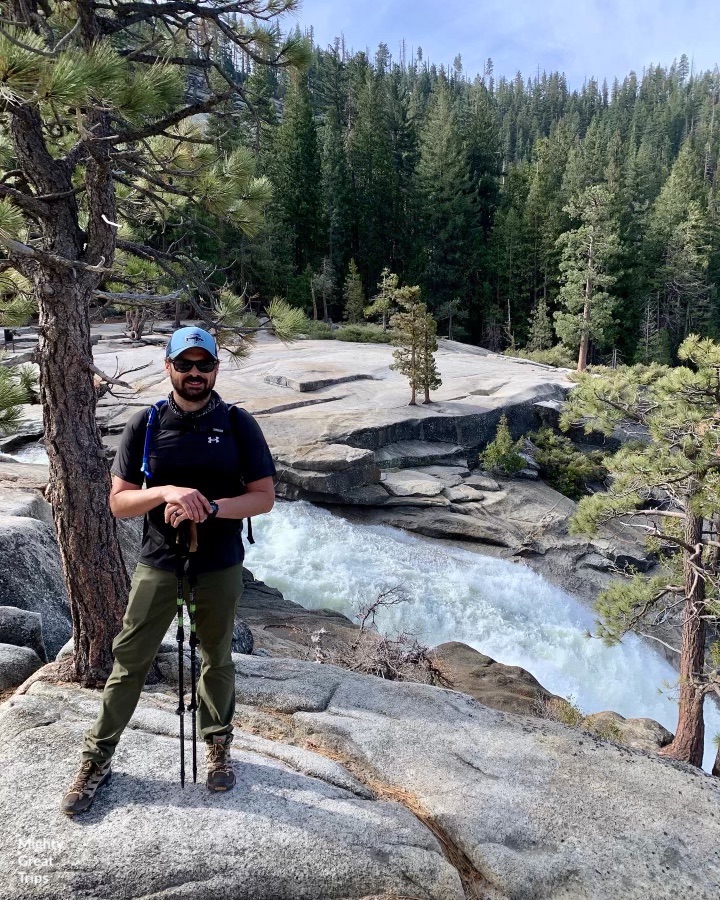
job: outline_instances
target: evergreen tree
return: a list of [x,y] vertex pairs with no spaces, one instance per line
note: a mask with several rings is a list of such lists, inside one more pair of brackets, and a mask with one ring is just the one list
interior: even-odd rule
[[344,284],[343,295],[345,304],[344,317],[351,323],[357,323],[362,320],[365,302],[365,298],[361,280],[358,269],[353,258],[351,259],[347,276]]
[[632,514],[631,523],[650,536],[649,547],[660,555],[661,572],[651,576],[637,573],[610,585],[598,598],[599,635],[614,643],[630,630],[660,639],[653,630],[681,610],[682,630],[680,648],[671,648],[679,657],[679,718],[674,740],[659,754],[701,766],[704,746],[703,704],[706,696],[720,687],[720,646],[715,644],[711,665],[705,661],[706,635],[720,624],[720,514],[720,480],[718,476],[720,437],[718,422],[717,372],[720,367],[720,345],[691,335],[680,347],[678,357],[689,364],[671,370],[661,366],[621,368],[603,377],[582,375],[561,419],[564,427],[583,420],[586,430],[610,434],[617,423],[631,421],[647,427],[654,440],[621,450],[605,463],[610,472],[609,491],[582,498],[575,517],[573,529],[592,535],[602,523]]
[[567,347],[579,347],[577,369],[581,372],[586,368],[590,341],[607,341],[613,321],[613,300],[606,290],[614,283],[615,277],[609,273],[610,266],[619,249],[616,224],[611,217],[611,195],[603,186],[591,186],[565,208],[568,214],[579,221],[578,226],[562,235],[558,242],[562,249],[560,300],[566,310],[555,314],[555,323],[558,336]]
[[465,336],[467,333],[463,327],[457,323],[467,320],[468,315],[467,311],[462,309],[459,298],[452,298],[454,299],[440,305],[436,311],[435,316],[438,322],[448,320],[448,339],[453,341],[453,333],[457,337]]
[[429,386],[432,382],[432,367],[424,356],[423,348],[427,342],[429,346],[432,342],[430,337],[425,337],[428,331],[426,306],[420,300],[420,288],[407,286],[396,290],[395,301],[401,310],[392,316],[390,323],[392,331],[392,342],[397,348],[393,353],[394,363],[389,367],[408,377],[411,397],[408,405],[416,405],[416,394],[423,389],[423,380],[424,366],[428,373],[427,380]]
[[552,323],[547,308],[547,303],[544,297],[540,297],[533,312],[532,317],[529,336],[526,349],[532,351],[541,351],[551,348],[554,344],[553,330]]
[[353,191],[354,208],[353,212],[355,235],[353,243],[353,254],[365,283],[370,284],[376,281],[385,263],[389,248],[393,246],[394,238],[391,217],[396,182],[393,161],[392,143],[385,108],[386,93],[383,80],[368,69],[356,92],[357,115],[348,135],[348,154]]
[[[90,342],[90,306],[105,281],[107,300],[126,301],[134,285],[117,272],[118,255],[152,261],[169,281],[178,281],[197,312],[212,318],[208,306],[222,299],[207,280],[203,266],[181,248],[161,250],[144,236],[165,222],[182,220],[187,231],[199,227],[204,216],[233,223],[245,234],[258,229],[271,191],[266,179],[254,177],[252,153],[240,147],[223,157],[207,141],[196,118],[228,111],[238,94],[235,83],[225,75],[226,47],[237,48],[261,65],[266,58],[281,66],[307,62],[307,48],[292,39],[283,43],[270,23],[281,9],[270,0],[249,4],[244,20],[208,1],[187,5],[180,18],[172,4],[113,5],[112,9],[84,0],[75,0],[72,15],[58,4],[11,2],[6,10],[13,24],[0,35],[3,116],[0,125],[0,242],[4,254],[3,269],[12,268],[30,281],[42,324],[37,356],[50,475],[47,498],[51,501],[74,628],[74,656],[63,672],[90,685],[105,677],[112,663],[111,641],[121,622],[129,584],[107,498],[109,471],[95,415],[97,375]],[[236,321],[237,298],[224,306],[224,322]],[[162,301],[162,282],[147,302]],[[201,311],[198,296],[208,305]]]
[[521,471],[525,467],[525,462],[519,453],[520,441],[513,441],[506,414],[502,414],[498,424],[494,440],[488,444],[480,457],[483,466],[487,471],[507,477],[511,477]]
[[437,367],[434,355],[438,348],[437,343],[437,323],[431,314],[426,312],[421,322],[421,329],[418,364],[419,373],[418,388],[424,392],[424,404],[430,404],[430,391],[439,388],[442,383]]
[[378,293],[372,300],[371,304],[365,308],[364,312],[365,318],[371,318],[378,315],[382,316],[382,323],[383,331],[387,331],[387,324],[388,318],[396,304],[395,300],[398,288],[399,281],[398,276],[385,267],[381,273],[380,280],[377,285]]
[[313,304],[313,310],[314,318],[318,319],[317,308],[317,299],[320,298],[323,305],[323,321],[330,322],[329,307],[329,301],[332,295],[335,284],[335,279],[329,257],[325,257],[322,261],[321,268],[311,276],[310,282]]
[[416,173],[417,215],[418,222],[414,273],[420,280],[433,308],[458,296],[468,300],[468,276],[474,269],[478,237],[476,196],[471,186],[468,159],[459,129],[451,92],[447,85],[441,84],[432,97],[420,140],[419,159]]
[[307,265],[315,266],[320,262],[324,231],[322,206],[320,160],[316,130],[306,78],[299,74],[292,77],[285,100],[283,118],[275,133],[273,147],[273,156],[269,171],[275,188],[275,201],[273,205],[273,215],[287,240],[294,274],[301,273]]

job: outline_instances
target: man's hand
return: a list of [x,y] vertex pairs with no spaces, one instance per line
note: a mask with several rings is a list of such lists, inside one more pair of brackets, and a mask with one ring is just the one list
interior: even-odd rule
[[189,520],[197,523],[204,522],[211,510],[210,504],[206,497],[195,489],[168,485],[163,490],[163,498],[166,504],[165,515],[165,522],[176,528],[182,521]]

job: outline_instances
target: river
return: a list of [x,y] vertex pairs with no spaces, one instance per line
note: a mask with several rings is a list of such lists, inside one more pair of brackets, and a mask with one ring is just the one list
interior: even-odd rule
[[[461,641],[500,662],[526,668],[551,692],[572,699],[585,714],[610,709],[626,717],[651,717],[673,732],[677,723],[677,705],[672,696],[678,675],[668,662],[638,638],[630,634],[619,646],[607,647],[600,640],[586,636],[594,627],[594,615],[587,607],[524,566],[415,536],[387,526],[354,524],[308,502],[286,502],[278,500],[271,514],[252,520],[256,544],[247,546],[246,564],[253,574],[306,608],[332,608],[352,617],[359,606],[391,587],[403,587],[413,600],[382,611],[377,619],[384,633],[409,632],[430,646],[452,640]],[[720,732],[720,710],[708,701],[705,714],[706,728],[705,768],[711,769],[717,751],[712,738]],[[42,446],[33,445],[13,454],[24,462],[48,461]]]
[[[431,646],[450,640],[461,641],[503,663],[520,666],[531,672],[549,691],[574,700],[585,713],[611,709],[626,717],[651,717],[674,732],[677,722],[677,705],[671,696],[678,675],[668,662],[633,634],[619,645],[607,648],[598,638],[587,637],[595,618],[587,607],[524,566],[414,536],[388,526],[354,524],[308,502],[277,502],[271,514],[252,520],[256,544],[248,546],[246,564],[255,576],[280,590],[289,599],[308,608],[331,608],[352,616],[359,605],[375,598],[379,592],[392,587],[403,587],[413,600],[382,611],[377,620],[385,633],[409,632]],[[711,768],[715,755],[713,736],[720,733],[720,711],[708,702],[706,706],[706,768]]]

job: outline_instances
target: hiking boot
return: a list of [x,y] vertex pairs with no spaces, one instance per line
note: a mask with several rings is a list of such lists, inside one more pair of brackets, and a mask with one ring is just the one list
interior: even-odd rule
[[89,809],[93,802],[96,791],[104,784],[110,780],[111,774],[111,761],[99,762],[91,760],[84,760],[63,799],[61,807],[63,812],[69,815],[85,812]]
[[234,787],[236,780],[231,758],[230,748],[233,738],[232,734],[225,734],[221,735],[213,735],[212,741],[206,741],[207,788],[215,792],[227,791]]

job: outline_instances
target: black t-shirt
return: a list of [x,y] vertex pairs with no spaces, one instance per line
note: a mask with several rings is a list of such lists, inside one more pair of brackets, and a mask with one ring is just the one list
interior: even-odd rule
[[[202,416],[178,416],[168,403],[161,407],[152,426],[148,458],[151,475],[147,482],[148,487],[167,485],[195,488],[210,500],[236,496],[245,492],[245,484],[276,474],[275,465],[262,432],[252,415],[239,407],[232,410],[213,393],[218,402],[214,410]],[[198,525],[198,548],[194,558],[195,570],[199,573],[228,568],[243,561],[242,520],[210,519]],[[145,514],[140,562],[151,567],[175,571],[174,543],[178,531],[164,521],[165,504],[161,504]],[[148,412],[146,407],[131,417],[125,427],[111,471],[123,480],[140,486],[146,480],[142,470]]]

